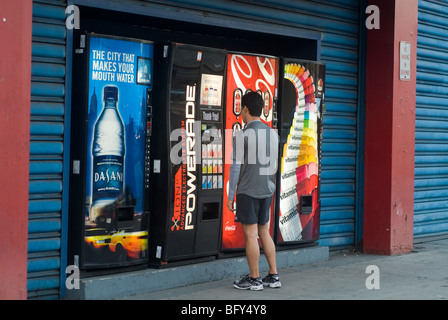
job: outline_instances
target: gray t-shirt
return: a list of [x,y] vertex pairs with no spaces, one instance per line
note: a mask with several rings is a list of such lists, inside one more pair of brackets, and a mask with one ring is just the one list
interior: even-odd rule
[[277,170],[279,139],[278,135],[275,130],[264,124],[259,120],[255,120],[248,123],[243,130],[236,132],[233,142],[233,149],[231,157],[232,161],[229,174],[229,187],[228,200],[234,200],[235,195],[235,191],[239,194],[244,194],[259,199],[271,197],[275,190],[275,174]]

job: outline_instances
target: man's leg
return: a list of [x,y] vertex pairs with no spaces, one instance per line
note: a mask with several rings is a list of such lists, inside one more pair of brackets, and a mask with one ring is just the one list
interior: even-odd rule
[[269,222],[264,225],[257,225],[258,227],[258,235],[260,238],[262,243],[263,251],[265,255],[268,262],[269,268],[269,273],[272,274],[277,274],[276,259],[276,254],[275,245],[269,232]]
[[258,238],[258,229],[257,224],[242,224],[246,242],[246,256],[249,268],[251,278],[259,278],[259,261],[260,253],[259,246],[257,238]]

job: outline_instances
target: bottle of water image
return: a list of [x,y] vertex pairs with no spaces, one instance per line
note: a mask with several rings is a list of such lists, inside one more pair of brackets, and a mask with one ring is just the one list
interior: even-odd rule
[[124,177],[125,134],[123,122],[117,107],[118,99],[118,88],[114,86],[105,86],[103,95],[104,107],[94,126],[93,133],[92,153],[93,157],[92,184],[92,204],[90,212],[90,221],[97,223],[111,223],[111,220],[115,214],[113,208],[107,208],[123,193]]

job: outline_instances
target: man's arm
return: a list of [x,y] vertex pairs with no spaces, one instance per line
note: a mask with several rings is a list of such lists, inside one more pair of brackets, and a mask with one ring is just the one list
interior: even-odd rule
[[234,200],[235,195],[238,181],[240,172],[241,164],[234,163],[230,165],[229,176],[229,185],[228,200]]
[[232,163],[230,167],[229,174],[229,182],[228,197],[227,206],[230,211],[235,211],[234,206],[234,201],[240,172],[241,166],[241,161],[237,160],[236,151],[236,140],[234,136],[233,143],[233,148],[231,156]]

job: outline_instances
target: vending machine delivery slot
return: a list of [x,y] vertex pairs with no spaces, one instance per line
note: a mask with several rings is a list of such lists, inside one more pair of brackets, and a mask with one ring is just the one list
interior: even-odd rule
[[202,220],[215,220],[219,219],[220,205],[220,201],[215,201],[217,202],[202,202]]
[[309,214],[313,212],[313,205],[312,196],[308,195],[305,196],[301,194],[299,204],[300,202],[300,209],[299,213],[302,214]]
[[199,199],[199,217],[200,221],[198,224],[198,230],[197,228],[195,247],[196,245],[196,251],[204,253],[209,253],[216,256],[219,243],[219,231],[221,219],[220,220],[221,205],[220,198],[215,196],[210,197],[204,196]]

